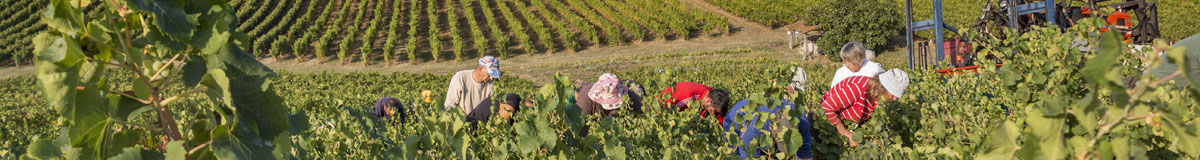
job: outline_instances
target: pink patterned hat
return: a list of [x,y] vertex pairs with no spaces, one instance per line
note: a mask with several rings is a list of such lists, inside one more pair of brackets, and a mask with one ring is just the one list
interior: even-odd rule
[[589,98],[595,102],[601,104],[603,109],[608,110],[618,109],[622,103],[622,98],[629,89],[625,86],[620,84],[618,77],[610,73],[605,73],[594,83],[591,89],[588,93]]

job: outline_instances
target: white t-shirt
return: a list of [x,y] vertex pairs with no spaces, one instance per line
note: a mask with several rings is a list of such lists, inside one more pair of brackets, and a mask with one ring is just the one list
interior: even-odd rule
[[829,87],[835,86],[839,83],[846,78],[853,76],[865,76],[874,78],[877,75],[885,71],[880,64],[868,60],[864,66],[857,72],[852,72],[844,65],[836,71],[831,83]]
[[474,110],[477,105],[486,100],[493,94],[493,88],[491,82],[480,83],[475,81],[473,73],[474,70],[464,70],[456,73],[452,78],[447,89],[447,94],[444,104],[444,108],[448,110],[451,108],[459,108],[464,115]]

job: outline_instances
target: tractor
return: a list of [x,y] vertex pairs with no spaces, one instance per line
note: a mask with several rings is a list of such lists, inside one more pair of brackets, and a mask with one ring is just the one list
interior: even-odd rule
[[[985,2],[981,16],[971,28],[982,36],[976,37],[994,39],[1007,39],[1001,31],[1006,28],[1010,28],[1022,33],[1029,31],[1035,26],[1057,27],[1064,31],[1068,28],[1074,26],[1079,19],[1100,16],[1096,13],[1102,8],[1111,8],[1116,10],[1104,17],[1107,27],[1101,28],[1101,32],[1115,31],[1124,33],[1126,42],[1134,44],[1146,44],[1161,36],[1158,29],[1157,4],[1143,0],[1125,0],[1118,2],[1111,0],[1066,0],[1062,1],[1048,0],[1041,1],[1025,0],[990,0]],[[957,34],[957,28],[944,23],[941,4],[942,0],[933,0],[934,19],[916,22],[912,22],[912,0],[906,0],[906,22],[907,26],[906,37],[908,49],[909,68],[942,68],[936,64],[949,59],[951,66],[937,71],[943,74],[951,74],[967,70],[972,70],[980,68],[973,63],[980,58],[974,56],[976,50],[971,47],[971,39],[946,39],[943,30],[948,30]],[[913,38],[913,33],[922,30],[934,30],[934,36],[930,41],[922,42],[916,42]],[[983,57],[989,60],[996,60],[998,64],[1002,64],[997,57]]]

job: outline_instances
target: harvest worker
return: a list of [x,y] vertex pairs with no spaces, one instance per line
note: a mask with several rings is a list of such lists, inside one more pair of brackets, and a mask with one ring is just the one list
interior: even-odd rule
[[[762,136],[764,131],[772,132],[772,135],[779,135],[782,130],[778,128],[772,129],[771,126],[780,126],[795,130],[801,135],[803,141],[801,145],[795,153],[796,159],[812,159],[812,146],[813,142],[811,119],[811,113],[805,108],[800,108],[792,107],[796,104],[786,100],[778,100],[772,99],[772,101],[779,101],[780,105],[775,107],[759,106],[755,111],[761,114],[766,113],[777,114],[778,119],[768,120],[760,127],[752,127],[757,126],[759,115],[755,115],[744,122],[739,122],[731,118],[726,118],[722,124],[724,131],[733,131],[741,140],[742,144],[734,146],[736,154],[743,158],[750,156],[770,155],[766,152],[771,148],[763,147],[753,147],[749,146],[751,141]],[[784,87],[788,93],[794,93],[806,90],[807,77],[803,68],[797,66],[793,71],[795,74],[791,79],[789,83]],[[736,103],[725,112],[725,117],[735,117],[739,115],[748,115],[748,113],[739,111],[744,107],[750,104],[750,100],[741,100]],[[790,116],[778,113],[784,108],[803,109],[804,114],[799,117],[795,123],[790,122]],[[781,146],[787,142],[781,142],[777,141],[775,151],[785,150],[789,147]],[[755,149],[747,151],[747,148],[759,148]]]
[[465,115],[493,95],[493,79],[502,77],[499,68],[499,61],[495,58],[491,56],[484,56],[478,60],[478,67],[472,70],[466,70],[460,71],[453,75],[449,83],[444,103],[444,107],[447,111],[453,108],[458,108],[460,112]]
[[378,117],[385,118],[390,121],[397,118],[399,123],[404,123],[407,115],[406,109],[404,107],[399,101],[398,99],[391,97],[383,97],[377,101],[374,105],[374,115]]
[[[742,158],[749,156],[769,155],[770,148],[766,147],[751,147],[750,142],[756,138],[764,136],[763,132],[772,132],[772,135],[780,135],[782,130],[778,128],[772,129],[772,126],[782,126],[797,131],[801,134],[803,142],[794,155],[799,159],[812,159],[812,150],[813,138],[811,135],[811,124],[808,118],[807,114],[802,114],[796,123],[791,123],[787,114],[779,112],[785,108],[793,108],[793,103],[786,100],[778,100],[780,105],[775,107],[760,106],[753,110],[761,114],[777,114],[777,119],[766,120],[760,127],[753,127],[758,125],[759,115],[738,111],[742,108],[750,104],[750,100],[741,100],[733,105],[726,113],[725,117],[736,117],[737,115],[752,116],[751,118],[744,122],[737,121],[732,118],[726,118],[721,125],[724,131],[732,131],[737,134],[742,143],[741,145],[735,145],[735,152]],[[774,139],[779,141],[775,141],[775,151],[783,150],[787,150],[788,147],[782,145],[787,142],[782,142],[781,139]]]
[[[1174,81],[1175,85],[1180,88],[1187,87],[1191,85],[1186,76],[1190,75],[1190,78],[1196,80],[1200,80],[1200,33],[1186,38],[1179,41],[1174,44],[1173,47],[1186,47],[1184,52],[1184,58],[1186,63],[1189,63],[1184,72],[1190,72],[1186,74],[1182,73],[1173,77],[1167,77],[1179,71],[1178,62],[1172,59],[1165,53],[1161,52],[1159,53],[1160,63],[1157,67],[1146,70],[1143,74],[1147,74],[1157,79],[1169,79],[1166,81]],[[1137,84],[1138,86],[1137,79],[1141,75],[1136,75],[1134,76],[1126,77],[1122,80],[1126,88],[1135,88]],[[1116,92],[1110,93],[1111,97],[1117,97],[1118,93]]]
[[599,77],[597,81],[593,83],[585,83],[575,90],[574,97],[576,104],[582,111],[582,115],[588,115],[597,114],[606,117],[616,117],[620,108],[624,102],[623,98],[627,96],[630,102],[629,109],[633,113],[640,113],[643,102],[642,93],[640,85],[630,80],[621,80],[615,75],[611,73],[605,73]]
[[909,83],[908,75],[903,71],[899,69],[892,69],[881,74],[876,78],[872,78],[864,76],[854,76],[847,78],[842,82],[830,89],[822,98],[821,105],[828,119],[836,128],[839,134],[848,138],[850,142],[851,148],[857,146],[857,142],[852,138],[854,133],[841,124],[843,118],[859,124],[863,123],[875,109],[877,101],[896,100],[902,96]]
[[[493,115],[498,116],[504,120],[510,120],[511,121],[513,114],[520,110],[521,98],[518,94],[510,93],[505,96],[504,101],[494,102],[491,100],[485,100],[477,106],[466,115],[466,122],[470,122],[473,126],[481,121],[485,123],[489,121]],[[492,105],[494,104],[500,104],[498,105]]]
[[689,82],[677,82],[674,87],[667,88],[662,91],[662,95],[666,96],[667,98],[663,100],[663,103],[669,105],[663,107],[675,107],[682,111],[690,108],[687,104],[695,100],[695,101],[699,101],[703,110],[700,112],[700,116],[705,117],[711,115],[717,118],[718,122],[723,123],[726,117],[724,111],[728,111],[730,100],[728,92],[720,89],[715,89],[699,83]]
[[[1182,71],[1190,73],[1170,77],[1168,81],[1175,81],[1175,84],[1179,87],[1186,87],[1190,85],[1186,76],[1190,75],[1192,80],[1200,80],[1200,33],[1176,42],[1173,47],[1186,47],[1184,58],[1189,67]],[[1160,53],[1161,60],[1161,64],[1154,68],[1147,70],[1146,73],[1158,79],[1166,78],[1176,72],[1180,71],[1177,64],[1178,62],[1170,59],[1165,53]],[[1134,88],[1130,86],[1129,88]]]
[[804,69],[800,67],[795,67],[797,68],[793,69],[794,75],[787,86],[785,88],[788,92],[805,91],[806,91],[806,89],[807,77]]
[[830,84],[831,87],[836,85],[845,79],[852,76],[858,76],[875,77],[875,75],[882,73],[884,70],[879,63],[872,62],[866,58],[866,55],[869,50],[864,47],[860,42],[855,42],[851,41],[843,46],[840,52],[840,56],[842,59],[843,66],[837,70]]

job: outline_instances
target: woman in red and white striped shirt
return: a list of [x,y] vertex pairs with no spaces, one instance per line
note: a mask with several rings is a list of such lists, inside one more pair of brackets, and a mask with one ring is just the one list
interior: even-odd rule
[[899,69],[892,69],[879,75],[874,78],[863,76],[855,76],[849,77],[831,88],[822,98],[821,105],[828,119],[837,129],[838,133],[848,138],[852,147],[857,146],[857,142],[852,138],[854,133],[841,124],[843,118],[858,123],[863,123],[875,109],[878,100],[896,100],[903,95],[904,91],[908,85],[909,80],[907,74],[903,71]]

